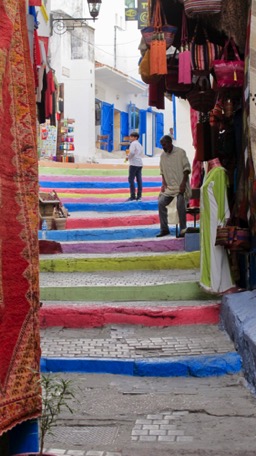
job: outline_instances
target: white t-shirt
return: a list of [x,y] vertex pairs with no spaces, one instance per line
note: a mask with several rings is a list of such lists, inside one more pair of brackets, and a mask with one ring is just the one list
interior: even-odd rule
[[128,157],[129,163],[131,166],[135,166],[142,167],[143,165],[142,156],[143,158],[143,148],[141,144],[140,144],[138,140],[135,140],[131,142],[129,149],[129,155]]

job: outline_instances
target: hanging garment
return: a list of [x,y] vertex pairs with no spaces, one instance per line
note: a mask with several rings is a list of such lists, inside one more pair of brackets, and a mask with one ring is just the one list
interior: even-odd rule
[[209,171],[201,188],[200,211],[200,285],[207,291],[215,293],[221,293],[226,291],[234,286],[233,280],[231,274],[229,262],[226,250],[221,246],[215,246],[217,227],[221,224],[224,219],[229,217],[229,210],[227,196],[227,191],[228,179],[224,168],[220,167],[216,167]]

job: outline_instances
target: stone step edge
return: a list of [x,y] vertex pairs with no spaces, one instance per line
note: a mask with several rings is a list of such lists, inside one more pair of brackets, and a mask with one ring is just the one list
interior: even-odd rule
[[201,324],[218,324],[219,320],[220,304],[217,303],[203,306],[185,306],[169,308],[163,307],[148,307],[138,308],[126,306],[115,307],[111,306],[100,306],[96,308],[95,306],[89,306],[65,305],[60,306],[42,307],[40,310],[40,324],[41,328],[54,327],[77,328],[92,328],[105,326],[111,324],[139,325],[146,326],[171,326]]
[[57,373],[64,372],[79,373],[112,374],[134,376],[153,377],[203,377],[218,376],[238,373],[241,371],[242,365],[240,356],[234,352],[228,352],[223,354],[183,357],[154,359],[150,358],[146,359],[119,359],[109,358],[105,359],[93,358],[78,358],[74,359],[66,358],[41,358],[41,372],[45,372]]

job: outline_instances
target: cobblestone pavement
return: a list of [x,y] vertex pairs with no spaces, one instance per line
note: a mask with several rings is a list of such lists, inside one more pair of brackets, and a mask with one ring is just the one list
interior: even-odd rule
[[62,377],[72,380],[75,397],[70,404],[75,414],[62,413],[53,436],[48,436],[46,444],[47,451],[56,455],[85,456],[153,456],[187,455],[244,456],[255,455],[256,449],[255,429],[256,425],[256,398],[247,388],[243,377],[237,375],[205,379],[195,378],[145,378],[123,377],[118,375],[62,374]]
[[199,271],[197,270],[171,270],[143,271],[112,271],[86,272],[86,275],[84,272],[68,273],[40,273],[40,286],[44,287],[85,286],[100,286],[104,285],[127,286],[139,286],[164,284],[182,282],[199,281]]
[[41,345],[43,357],[55,357],[76,358],[89,357],[96,358],[128,358],[137,359],[141,358],[168,357],[190,355],[204,355],[220,353],[225,353],[234,351],[234,347],[226,333],[220,331],[216,325],[200,325],[176,326],[160,328],[122,325],[112,325],[101,328],[78,329],[52,328],[41,330]]

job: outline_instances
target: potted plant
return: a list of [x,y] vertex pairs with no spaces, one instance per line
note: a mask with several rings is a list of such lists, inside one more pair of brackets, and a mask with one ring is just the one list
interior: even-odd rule
[[42,374],[39,382],[40,382],[39,386],[42,392],[42,412],[39,421],[39,438],[40,436],[39,452],[20,453],[13,456],[56,456],[43,451],[46,435],[49,434],[54,435],[54,431],[53,429],[56,425],[58,417],[62,410],[67,409],[71,414],[73,411],[68,403],[69,399],[74,397],[71,384],[71,380],[66,380],[55,375]]

